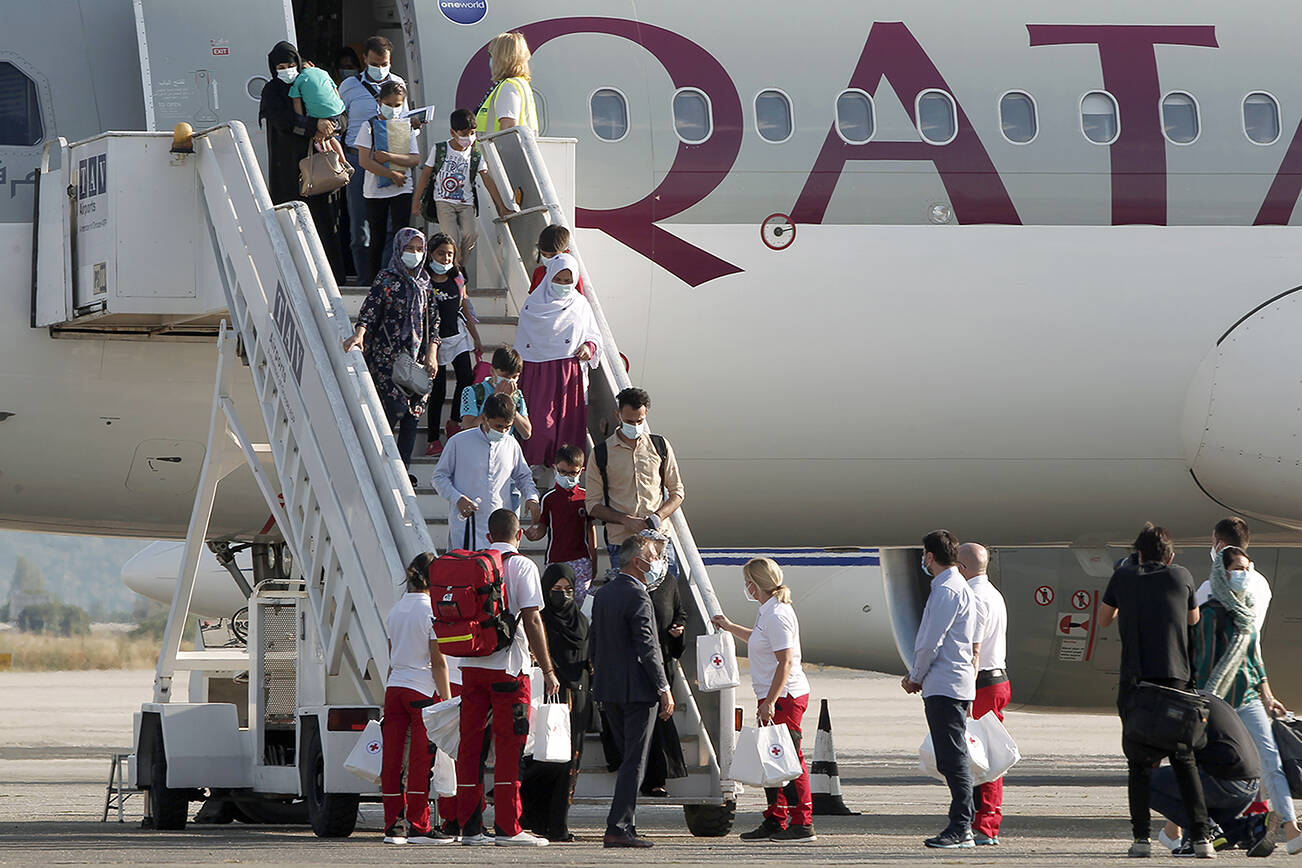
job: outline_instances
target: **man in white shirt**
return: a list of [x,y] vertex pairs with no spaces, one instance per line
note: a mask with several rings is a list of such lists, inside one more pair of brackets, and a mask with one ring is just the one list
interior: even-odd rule
[[514,483],[524,500],[525,517],[532,523],[539,515],[539,496],[529,467],[525,461],[518,442],[510,433],[516,415],[513,401],[508,395],[492,394],[485,401],[480,426],[460,432],[449,439],[433,475],[433,486],[449,503],[449,550],[461,549],[478,550],[487,544],[486,516],[511,502],[511,488]]
[[977,611],[971,590],[957,569],[958,540],[951,532],[939,529],[923,537],[922,571],[933,580],[916,637],[913,666],[901,682],[906,693],[922,693],[927,721],[936,757],[937,770],[945,777],[951,793],[948,825],[940,834],[924,841],[928,848],[974,848],[973,826],[973,781],[967,752],[966,721],[976,692],[973,650]]
[[[971,716],[977,719],[992,711],[1002,722],[1004,709],[1011,700],[1011,686],[1006,669],[1007,610],[1003,596],[991,583],[986,574],[989,558],[986,548],[975,543],[965,543],[959,546],[957,568],[972,589],[976,611],[976,623],[973,651],[976,669],[976,691]],[[997,845],[1002,813],[1003,782],[1001,778],[977,787],[974,794],[975,816],[973,827],[974,838],[976,845]]]
[[[1247,551],[1251,534],[1245,520],[1232,516],[1221,520],[1214,526],[1210,555],[1213,563],[1223,547],[1232,546]],[[1266,577],[1256,570],[1254,564],[1247,577],[1246,591],[1251,601],[1255,623],[1258,633],[1262,631],[1272,597],[1272,590]],[[1211,598],[1210,577],[1198,587],[1195,593],[1195,601],[1199,607]]]
[[[457,819],[463,845],[547,845],[549,841],[522,830],[519,770],[520,756],[529,731],[530,687],[530,651],[543,669],[545,695],[554,695],[560,686],[553,671],[539,610],[544,604],[538,567],[516,549],[523,535],[518,517],[510,509],[497,509],[488,517],[490,547],[502,553],[504,562],[503,580],[507,611],[518,619],[511,645],[485,657],[460,657],[461,675],[460,741],[457,758]],[[494,776],[496,838],[485,835],[483,825],[482,756],[485,726],[491,708],[495,757]]]

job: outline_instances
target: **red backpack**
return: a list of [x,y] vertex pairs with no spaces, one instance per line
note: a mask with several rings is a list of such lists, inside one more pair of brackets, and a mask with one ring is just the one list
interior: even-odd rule
[[440,650],[445,654],[458,657],[484,657],[508,647],[514,639],[517,620],[508,610],[504,581],[504,558],[496,548],[481,551],[455,550],[436,559],[430,568],[430,593],[434,616],[434,631]]

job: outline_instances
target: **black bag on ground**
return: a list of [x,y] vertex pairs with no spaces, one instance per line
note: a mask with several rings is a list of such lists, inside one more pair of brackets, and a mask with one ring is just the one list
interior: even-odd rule
[[1291,793],[1294,798],[1302,798],[1302,720],[1287,721],[1282,719],[1274,719],[1272,726],[1272,731]]
[[1185,749],[1200,750],[1207,745],[1208,702],[1205,698],[1194,692],[1140,680],[1133,688],[1127,701],[1122,721],[1124,738],[1167,752]]

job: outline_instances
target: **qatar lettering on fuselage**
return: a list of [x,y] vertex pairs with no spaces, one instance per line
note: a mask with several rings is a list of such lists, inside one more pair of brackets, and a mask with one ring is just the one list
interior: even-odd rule
[[[743,269],[681,239],[657,225],[707,198],[727,176],[740,153],[743,125],[740,95],[728,72],[707,50],[681,34],[642,22],[612,17],[565,17],[519,26],[534,51],[557,37],[578,33],[605,34],[638,43],[659,61],[676,87],[696,87],[711,95],[714,134],[702,144],[679,143],[673,163],[660,184],[641,199],[626,206],[605,209],[575,208],[578,227],[600,229],[693,286]],[[1166,142],[1154,106],[1161,100],[1155,47],[1171,45],[1218,49],[1214,25],[1026,24],[1030,47],[1096,45],[1105,89],[1113,95],[1126,122],[1111,148],[1111,224],[1167,224]],[[1022,225],[1017,209],[971,122],[956,98],[957,134],[947,145],[894,141],[845,142],[832,125],[789,214],[796,223],[821,224],[845,164],[851,161],[922,161],[934,164],[958,223]],[[845,87],[875,94],[884,78],[906,106],[912,104],[920,91],[934,89],[955,93],[904,22],[874,22]],[[1254,221],[1254,225],[1287,224],[1302,187],[1302,127],[1300,123]],[[457,90],[457,105],[477,104],[490,84],[483,61],[486,43],[463,71]]]

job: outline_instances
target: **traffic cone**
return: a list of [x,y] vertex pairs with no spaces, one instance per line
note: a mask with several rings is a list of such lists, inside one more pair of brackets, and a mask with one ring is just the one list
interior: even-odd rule
[[843,799],[831,730],[828,700],[822,698],[812,760],[809,766],[813,815],[858,815],[846,806]]

